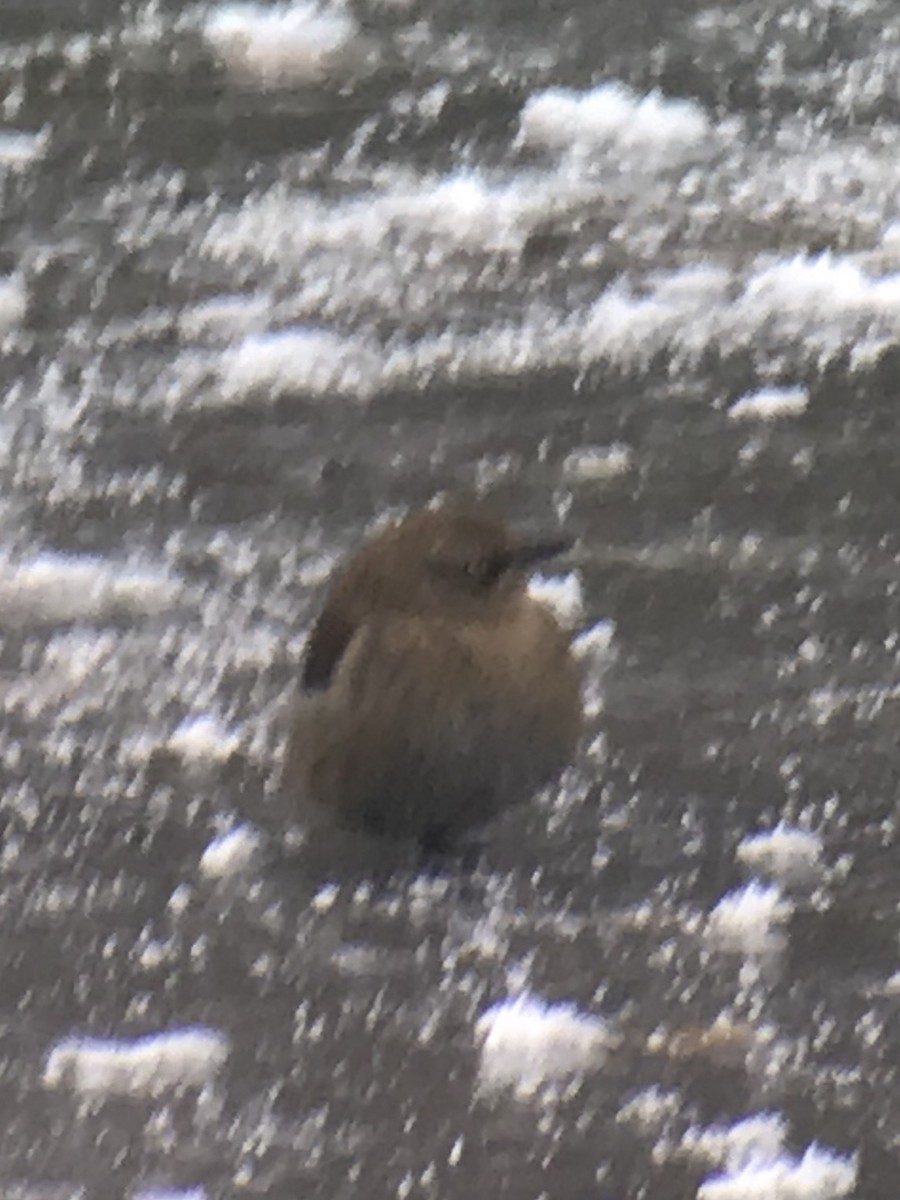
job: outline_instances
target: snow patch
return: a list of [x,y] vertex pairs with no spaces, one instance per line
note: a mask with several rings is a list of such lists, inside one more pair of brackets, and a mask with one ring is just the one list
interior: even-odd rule
[[204,27],[204,35],[222,64],[241,83],[267,89],[325,84],[336,75],[345,75],[349,65],[347,61],[358,35],[358,28],[350,16],[337,8],[328,9],[302,1],[297,3],[267,7],[248,3],[227,4],[212,12]]
[[0,165],[12,168],[20,168],[28,165],[42,154],[47,142],[46,132],[34,133],[8,129],[0,131]]
[[202,1188],[193,1188],[185,1190],[156,1187],[142,1188],[130,1194],[129,1200],[206,1200],[207,1192]]
[[610,82],[585,92],[555,87],[533,95],[526,103],[521,116],[520,134],[524,143],[587,155],[613,145],[617,150],[650,152],[667,159],[704,146],[712,129],[711,122],[700,106],[690,100],[669,100],[656,93],[641,96],[619,82]]
[[838,1200],[853,1193],[856,1181],[856,1167],[854,1162],[813,1145],[806,1150],[801,1159],[786,1155],[770,1163],[750,1163],[743,1167],[713,1178],[702,1184],[698,1192],[698,1200]]
[[580,632],[573,642],[573,652],[579,659],[604,658],[610,653],[615,633],[615,623],[610,620],[600,620]]
[[809,402],[809,393],[804,387],[784,388],[771,387],[747,394],[738,400],[728,411],[729,417],[734,420],[745,420],[750,419],[768,421],[783,417],[798,416],[806,410]]
[[43,1077],[45,1086],[53,1088],[63,1086],[89,1096],[159,1094],[168,1090],[186,1087],[200,1087],[211,1082],[228,1057],[228,1040],[218,1031],[197,1027],[156,1034],[129,1041],[107,1039],[72,1037],[60,1041],[49,1053]]
[[631,448],[621,443],[614,443],[607,446],[585,446],[568,455],[562,465],[562,476],[569,483],[579,483],[605,481],[626,473],[632,465],[632,453]]
[[232,401],[261,390],[277,395],[296,393],[318,396],[337,395],[365,398],[370,395],[381,371],[379,357],[374,348],[357,340],[344,338],[322,329],[308,328],[291,328],[272,333],[252,335],[223,354],[219,371],[224,399]]
[[555,576],[535,575],[529,580],[528,591],[530,596],[550,609],[563,627],[569,629],[575,626],[583,614],[584,605],[582,584],[577,573],[572,572],[565,575]]
[[150,568],[121,566],[96,558],[47,551],[26,559],[13,561],[0,555],[0,617],[5,623],[17,626],[65,623],[80,620],[104,620],[119,616],[145,615],[163,611],[171,605],[179,590],[178,583],[163,571]]
[[239,826],[209,843],[200,859],[199,868],[202,876],[212,879],[219,879],[239,873],[252,863],[260,843],[260,836],[250,826]]
[[792,906],[777,887],[763,887],[754,880],[744,887],[728,894],[718,903],[709,916],[707,924],[707,937],[721,949],[753,957],[764,957],[783,949],[785,936],[781,926],[792,913]]
[[239,747],[239,737],[225,727],[210,713],[187,718],[181,723],[169,738],[167,744],[168,749],[189,764],[196,765],[226,761]]
[[15,276],[0,277],[0,333],[22,322],[26,312],[26,294],[23,281]]
[[698,1191],[698,1200],[839,1200],[853,1191],[856,1181],[856,1165],[854,1160],[842,1157],[813,1144],[798,1158],[784,1149],[786,1130],[783,1118],[776,1114],[759,1114],[730,1126],[688,1130],[682,1144],[687,1151],[721,1163],[725,1166],[724,1172],[706,1180]]
[[533,1094],[542,1084],[578,1073],[596,1064],[611,1044],[609,1028],[605,1021],[583,1013],[570,1004],[549,1005],[534,997],[524,995],[497,1003],[484,1012],[477,1022],[476,1033],[481,1042],[480,1076],[483,1084],[490,1088],[512,1087],[521,1095]]
[[751,869],[786,884],[808,884],[815,881],[822,873],[822,842],[820,837],[807,831],[788,827],[780,822],[773,830],[748,837],[742,840],[737,849],[737,857],[740,862]]

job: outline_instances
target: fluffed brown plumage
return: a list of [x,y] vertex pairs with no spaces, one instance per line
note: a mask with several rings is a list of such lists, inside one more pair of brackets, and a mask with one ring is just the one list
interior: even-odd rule
[[285,760],[284,787],[308,819],[439,846],[522,800],[558,775],[569,761],[582,728],[580,681],[567,636],[548,609],[527,594],[527,569],[565,548],[560,541],[529,543],[518,538],[501,522],[478,510],[420,509],[372,537],[338,570],[307,646],[299,702]]

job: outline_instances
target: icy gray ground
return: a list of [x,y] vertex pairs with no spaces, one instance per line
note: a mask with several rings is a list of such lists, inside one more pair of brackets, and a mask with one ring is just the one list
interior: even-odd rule
[[[900,1138],[896,1035],[900,980],[896,762],[900,439],[895,411],[900,317],[900,14],[893,0],[745,0],[735,3],[580,0],[557,4],[366,0],[341,10],[8,0],[0,8],[0,901],[0,1187],[9,1198],[116,1197],[167,1188],[209,1196],[705,1200],[895,1198]],[[376,517],[458,487],[483,490],[515,521],[562,523],[577,540],[583,626],[598,627],[585,659],[592,731],[565,784],[487,832],[478,860],[368,872],[331,848],[311,859],[277,842],[209,844],[247,817],[267,829],[290,690],[328,570]]]

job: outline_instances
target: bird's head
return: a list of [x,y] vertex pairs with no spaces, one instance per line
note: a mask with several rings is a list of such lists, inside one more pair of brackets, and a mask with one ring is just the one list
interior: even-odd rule
[[449,507],[417,510],[371,542],[366,571],[374,590],[400,607],[424,613],[446,611],[448,615],[472,615],[524,591],[530,570],[565,551],[571,544],[561,536],[529,539],[516,534],[497,518],[478,510]]

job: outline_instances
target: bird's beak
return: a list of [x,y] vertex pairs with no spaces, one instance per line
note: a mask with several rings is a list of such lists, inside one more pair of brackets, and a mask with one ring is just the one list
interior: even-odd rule
[[510,551],[510,566],[526,571],[550,559],[555,558],[571,549],[573,544],[572,540],[561,536],[536,539],[521,543]]

